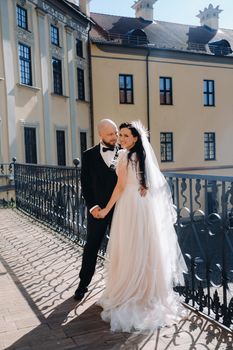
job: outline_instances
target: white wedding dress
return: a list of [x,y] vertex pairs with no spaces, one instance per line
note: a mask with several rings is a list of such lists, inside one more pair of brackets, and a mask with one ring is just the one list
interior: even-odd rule
[[[184,309],[180,303],[178,297],[173,291],[173,283],[183,283],[183,272],[186,268],[177,240],[173,224],[168,213],[164,216],[157,204],[156,197],[148,190],[147,195],[142,197],[139,191],[138,168],[133,154],[133,161],[129,161],[126,186],[120,198],[116,204],[113,217],[107,253],[107,267],[106,288],[99,302],[103,309],[101,316],[104,321],[110,322],[112,331],[148,331],[177,322],[185,313]],[[128,162],[127,157],[128,151],[120,151],[119,162]]]

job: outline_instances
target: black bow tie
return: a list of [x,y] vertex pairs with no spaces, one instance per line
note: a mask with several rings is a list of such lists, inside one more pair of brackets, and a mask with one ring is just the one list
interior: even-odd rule
[[104,147],[102,148],[103,152],[112,151],[114,151],[115,148],[113,147]]

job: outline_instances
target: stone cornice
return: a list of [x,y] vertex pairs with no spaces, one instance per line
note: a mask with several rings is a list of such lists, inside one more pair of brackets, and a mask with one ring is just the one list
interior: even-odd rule
[[87,36],[88,34],[88,25],[86,26],[82,25],[81,22],[77,22],[57,9],[51,6],[52,5],[43,0],[28,0],[36,6],[36,8],[37,12],[41,15],[45,14],[49,14],[53,18],[63,23],[63,24],[68,26],[74,30],[76,30]]

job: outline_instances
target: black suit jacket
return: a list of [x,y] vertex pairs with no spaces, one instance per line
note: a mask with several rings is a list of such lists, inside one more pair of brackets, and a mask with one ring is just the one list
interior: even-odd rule
[[100,143],[84,152],[82,160],[81,179],[82,193],[86,202],[88,209],[92,208],[94,205],[98,205],[102,208],[104,208],[108,202],[111,196],[117,181],[117,176],[114,169],[109,168],[104,161],[100,153]]

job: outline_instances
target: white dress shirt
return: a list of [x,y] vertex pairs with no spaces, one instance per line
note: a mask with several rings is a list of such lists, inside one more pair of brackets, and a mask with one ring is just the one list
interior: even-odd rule
[[103,150],[104,147],[108,147],[102,143],[100,143],[100,153],[104,161],[109,168],[113,162],[115,154],[116,154],[116,146],[112,151],[110,150],[109,150],[105,152]]

